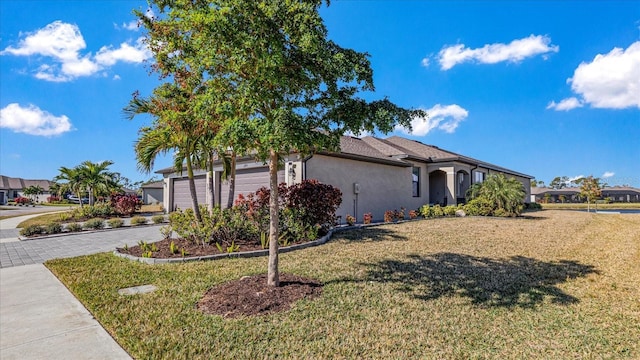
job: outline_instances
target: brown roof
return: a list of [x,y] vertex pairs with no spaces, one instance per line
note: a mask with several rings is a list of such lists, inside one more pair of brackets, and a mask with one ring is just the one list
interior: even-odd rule
[[319,152],[322,154],[333,156],[350,158],[354,158],[367,161],[381,162],[387,164],[406,167],[410,166],[408,163],[396,158],[388,156],[362,139],[356,137],[342,136],[340,140],[340,153],[326,152]]
[[49,191],[50,185],[52,182],[49,180],[34,180],[28,179],[16,178],[0,175],[0,189],[13,190],[20,190],[25,189],[31,186],[39,186],[45,191]]

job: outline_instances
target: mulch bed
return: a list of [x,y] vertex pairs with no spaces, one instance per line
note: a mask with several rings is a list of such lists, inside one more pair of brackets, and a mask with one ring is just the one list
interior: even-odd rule
[[293,303],[301,299],[311,299],[319,297],[322,292],[322,284],[318,281],[290,274],[281,273],[279,277],[280,281],[280,287],[267,286],[267,274],[251,276],[246,276],[241,279],[221,284],[208,290],[198,303],[197,307],[202,313],[220,315],[226,318],[234,318],[244,316],[257,316],[289,310]]
[[[155,258],[165,259],[170,258],[182,258],[182,249],[186,250],[186,256],[191,257],[202,256],[226,253],[227,244],[222,246],[223,251],[221,253],[217,247],[217,246],[205,243],[205,245],[184,239],[172,238],[168,239],[164,239],[157,242],[149,243],[149,245],[153,244],[157,247],[158,251],[153,251],[152,257]],[[233,243],[239,247],[239,252],[243,251],[262,250],[262,245],[240,240]],[[117,248],[118,252],[134,256],[141,257],[143,252],[139,245],[126,248]],[[176,253],[172,253],[170,249],[171,242],[173,242],[178,251]]]

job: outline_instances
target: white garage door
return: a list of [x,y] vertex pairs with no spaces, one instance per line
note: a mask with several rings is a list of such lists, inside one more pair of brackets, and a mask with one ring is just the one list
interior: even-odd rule
[[[171,210],[174,211],[178,209],[184,210],[192,207],[192,202],[189,187],[189,182],[187,178],[182,179],[175,179],[173,183],[173,205]],[[198,204],[202,205],[206,205],[206,176],[199,176],[194,178],[195,182]]]

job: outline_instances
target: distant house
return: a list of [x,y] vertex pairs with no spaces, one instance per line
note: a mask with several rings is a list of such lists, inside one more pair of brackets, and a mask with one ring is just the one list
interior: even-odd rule
[[[453,205],[464,202],[466,192],[473,183],[483,182],[489,174],[500,173],[515,178],[522,183],[526,193],[525,202],[530,199],[530,184],[531,176],[402,137],[395,136],[385,139],[369,136],[362,138],[344,136],[340,139],[340,152],[319,152],[307,158],[294,154],[284,157],[284,166],[278,173],[278,181],[291,185],[307,179],[315,179],[338,188],[342,191],[342,203],[335,214],[345,219],[348,213],[361,220],[363,214],[371,212],[375,219],[382,219],[385,211],[402,208],[416,209],[425,204]],[[191,202],[186,171],[176,172],[172,167],[158,171],[164,178],[164,202],[166,211],[190,208]],[[268,165],[248,158],[238,160],[236,177],[235,196],[256,191],[259,187],[269,187]],[[222,163],[214,168],[213,185],[215,203],[224,206],[228,197],[228,184],[221,179],[222,168]],[[207,177],[206,172],[201,170],[194,173],[198,203],[206,204],[208,195],[206,189]]]
[[23,191],[30,186],[40,186],[43,190],[43,194],[39,195],[35,198],[36,202],[46,202],[48,197],[52,195],[49,192],[52,182],[48,180],[33,180],[9,177],[8,176],[0,175],[0,205],[6,205],[8,201],[16,198],[25,196]]
[[[560,189],[555,189],[544,187],[533,187],[531,190],[532,202],[549,202],[553,203],[562,202],[585,202],[580,196],[580,187],[567,187]],[[640,202],[640,189],[626,186],[614,186],[612,187],[606,187],[602,189],[601,198],[606,199],[612,202]]]
[[141,186],[142,192],[142,200],[144,204],[163,204],[164,186],[163,187],[164,182],[162,180],[154,182]]

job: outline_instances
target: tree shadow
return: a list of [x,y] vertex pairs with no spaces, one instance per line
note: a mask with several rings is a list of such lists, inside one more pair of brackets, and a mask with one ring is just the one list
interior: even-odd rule
[[363,264],[368,268],[364,281],[374,281],[395,284],[398,290],[409,293],[418,299],[431,300],[449,296],[459,296],[468,297],[473,304],[486,306],[531,308],[543,302],[545,298],[550,297],[552,303],[565,305],[579,302],[579,299],[562,291],[557,285],[568,280],[599,272],[594,266],[568,260],[547,262],[520,256],[498,259],[451,253],[438,253],[428,256],[408,255],[406,260],[386,260],[374,263]]
[[409,239],[405,236],[397,233],[399,232],[378,227],[361,227],[348,230],[340,231],[334,237],[336,241],[345,240],[350,242],[357,241],[365,242],[372,241],[370,242],[381,241],[406,241]]

